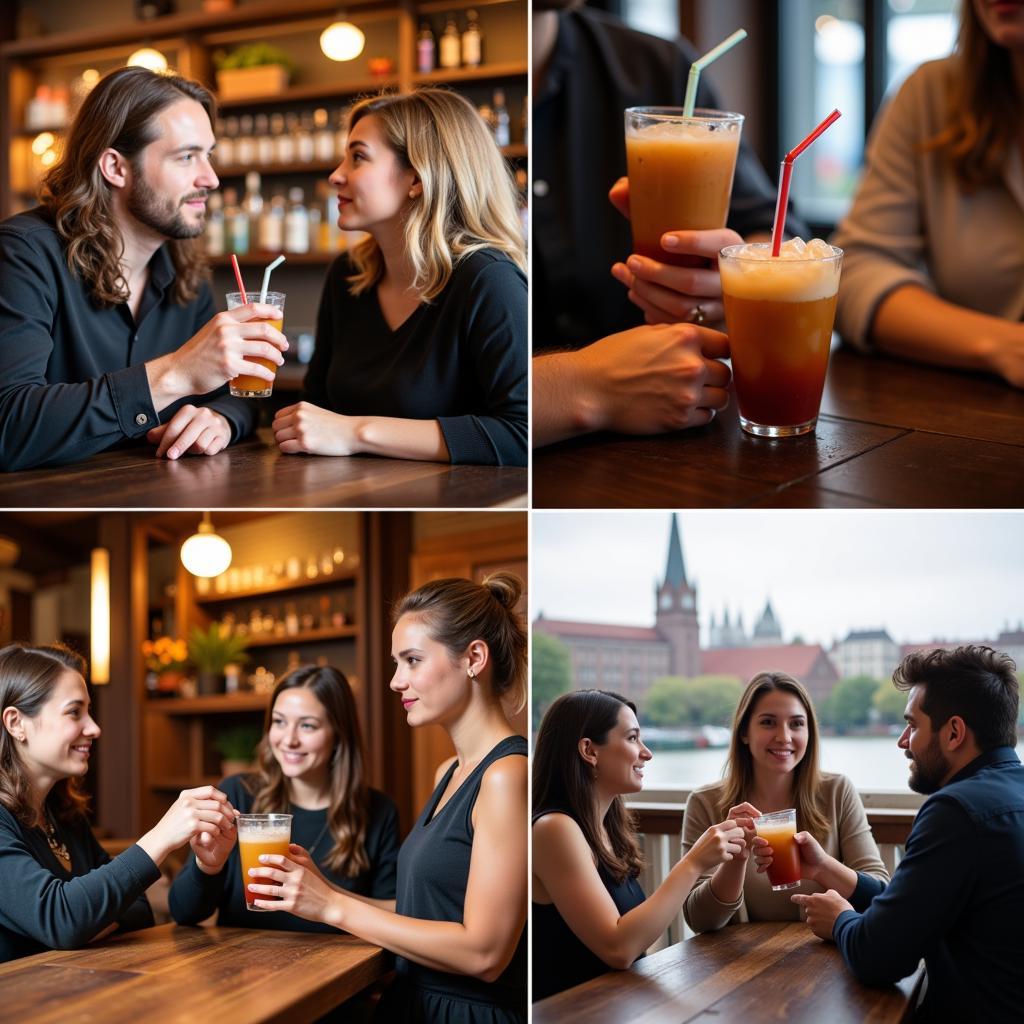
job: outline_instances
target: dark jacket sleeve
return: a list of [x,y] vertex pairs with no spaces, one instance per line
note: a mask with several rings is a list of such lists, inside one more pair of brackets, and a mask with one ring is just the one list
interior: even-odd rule
[[923,956],[963,913],[974,889],[971,880],[976,854],[972,825],[966,813],[954,800],[935,795],[923,806],[917,817],[902,860],[890,883],[883,888],[879,880],[860,874],[852,905],[866,906],[862,913],[846,911],[836,919],[832,936],[852,972],[863,984],[879,986],[892,983],[914,972]]
[[[186,399],[198,406],[205,406],[225,417],[231,428],[231,444],[251,434],[257,424],[259,403],[243,398],[230,396],[228,384],[194,400]],[[212,297],[211,291],[208,284],[203,284],[199,298],[193,335],[212,319],[217,312]],[[181,403],[177,403],[161,412],[161,422],[167,422]]]
[[373,849],[368,851],[371,861],[372,877],[368,894],[370,898],[385,900],[396,899],[397,860],[400,843],[397,809],[395,803],[387,796],[378,792],[372,792],[374,820],[372,825],[375,843]]
[[528,395],[527,288],[525,278],[511,262],[495,259],[476,274],[469,293],[465,338],[468,344],[467,358],[471,359],[477,387],[485,413],[439,418],[452,464],[460,463],[523,466],[527,465]]
[[109,925],[129,917],[133,927],[139,927],[140,911],[137,905],[147,888],[160,878],[159,868],[137,844],[85,875],[63,881],[37,862],[9,811],[0,808],[0,876],[3,880],[4,897],[0,904],[0,921],[8,928],[54,949],[71,949],[83,946]]
[[200,870],[196,864],[195,857],[190,851],[184,865],[171,884],[169,895],[169,910],[174,920],[180,925],[195,925],[209,917],[218,910],[227,884],[228,861],[218,874],[210,875]]
[[[129,932],[155,926],[155,920],[151,905],[145,893],[141,893],[118,920],[118,932]],[[89,828],[88,838],[98,865],[104,865],[111,862],[110,856],[103,848]]]
[[[46,371],[53,349],[53,334],[58,290],[51,256],[26,238],[0,229],[0,444],[0,472],[77,461],[108,448],[127,438],[140,438],[158,422],[149,389],[145,367],[141,364],[114,371],[83,382],[47,384]],[[140,412],[146,415],[142,426],[135,422]]]

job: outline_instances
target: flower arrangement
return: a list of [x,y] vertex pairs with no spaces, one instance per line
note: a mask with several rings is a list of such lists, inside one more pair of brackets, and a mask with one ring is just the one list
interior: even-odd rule
[[157,673],[172,672],[183,672],[187,664],[188,654],[187,646],[184,640],[162,636],[152,640],[145,640],[142,645],[142,650],[147,670]]

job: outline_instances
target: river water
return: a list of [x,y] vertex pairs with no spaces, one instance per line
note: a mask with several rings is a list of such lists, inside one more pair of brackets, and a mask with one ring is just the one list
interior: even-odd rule
[[[822,737],[822,770],[848,775],[858,789],[909,791],[907,786],[908,764],[904,752],[896,746],[896,737]],[[727,751],[723,749],[704,750],[654,751],[654,757],[645,772],[645,789],[667,786],[695,786],[713,782],[721,778]],[[1024,759],[1024,741],[1017,746],[1017,753]]]

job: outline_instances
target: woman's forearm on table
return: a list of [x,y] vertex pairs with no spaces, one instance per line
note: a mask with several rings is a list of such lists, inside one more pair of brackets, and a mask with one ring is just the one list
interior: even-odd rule
[[423,461],[450,462],[450,456],[439,421],[375,416],[363,416],[356,419],[355,430],[359,452],[370,454]]

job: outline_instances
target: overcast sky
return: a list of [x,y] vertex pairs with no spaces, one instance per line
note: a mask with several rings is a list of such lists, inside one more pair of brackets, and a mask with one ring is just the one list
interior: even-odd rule
[[[853,629],[885,627],[897,643],[940,639],[993,639],[1004,626],[1024,619],[1024,513],[967,512],[753,511],[680,511],[679,520],[687,578],[697,586],[702,642],[706,642],[711,613],[719,620],[726,605],[732,620],[741,611],[748,635],[769,596],[787,643],[796,635],[827,647]],[[531,616],[634,625],[654,624],[654,585],[664,577],[671,513],[660,512],[536,512],[532,514]]]

